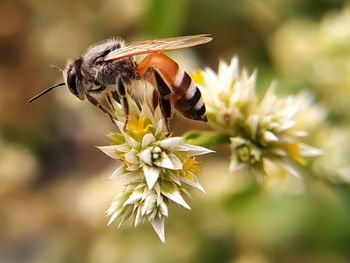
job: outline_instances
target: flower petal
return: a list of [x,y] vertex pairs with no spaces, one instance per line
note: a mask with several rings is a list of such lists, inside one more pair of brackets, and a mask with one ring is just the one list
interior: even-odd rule
[[315,156],[322,155],[323,151],[319,149],[303,143],[299,143],[299,150],[301,155],[306,157],[310,157]]
[[120,165],[112,174],[110,177],[110,179],[117,179],[123,176],[124,174],[124,169],[125,169],[124,165]]
[[173,201],[177,203],[190,210],[191,209],[190,207],[185,201],[179,192],[177,190],[171,193],[163,193],[164,195]]
[[185,177],[181,177],[181,180],[188,185],[192,186],[192,187],[196,188],[205,194],[206,193],[204,189],[200,183],[199,183],[197,178],[193,175],[192,176],[194,177],[194,181],[191,180]]
[[155,134],[156,136],[160,136],[162,132],[163,132],[165,127],[164,122],[163,120],[159,120],[157,126],[157,128]]
[[199,146],[187,144],[182,144],[188,149],[187,151],[190,157],[191,156],[201,155],[205,154],[210,153],[216,152],[215,151]]
[[126,205],[134,204],[134,203],[142,198],[142,192],[134,191],[124,203],[123,206],[128,206]]
[[108,226],[117,218],[120,213],[121,212],[117,212],[113,213],[108,223],[107,224]]
[[174,166],[174,170],[179,170],[183,169],[183,167],[182,163],[174,153],[170,153],[169,155],[168,153],[168,156],[173,164]]
[[162,218],[155,218],[149,223],[151,223],[153,228],[159,237],[162,243],[166,242],[165,241],[164,224],[164,217],[160,217]]
[[124,129],[124,123],[120,121],[115,121],[115,122],[117,125],[120,131],[123,135],[125,134]]
[[152,165],[152,155],[151,150],[150,148],[146,148],[145,150],[141,152],[140,157],[140,159],[144,162],[149,165]]
[[160,147],[169,151],[174,151],[177,146],[181,143],[182,139],[181,137],[173,137],[165,139],[160,142]]
[[144,136],[142,140],[142,148],[146,148],[148,146],[153,142],[156,141],[155,137],[152,135],[154,134],[148,133],[145,135]]
[[140,165],[138,164],[134,164],[130,165],[125,169],[130,172],[134,172],[140,169]]
[[300,179],[302,179],[302,178],[299,172],[289,163],[285,160],[275,159],[269,159],[273,162],[294,176]]
[[168,206],[163,202],[161,202],[159,206],[160,213],[165,216],[168,216]]
[[152,189],[158,178],[160,173],[160,169],[146,165],[143,166],[144,173],[149,190],[150,189]]
[[136,155],[137,153],[138,152],[134,149],[132,149],[132,150],[125,154],[124,156],[126,161],[132,164],[138,164],[139,162],[139,160]]
[[279,132],[287,130],[291,128],[295,125],[295,121],[293,120],[289,120],[283,123],[278,127],[278,131],[281,131]]
[[255,139],[256,137],[256,133],[258,128],[259,120],[259,116],[255,114],[253,114],[249,116],[247,120],[247,124],[251,133],[252,138]]
[[135,140],[130,136],[127,134],[125,133],[123,134],[127,142],[130,146],[134,148],[138,148],[140,145],[140,143]]
[[174,171],[175,167],[174,165],[168,156],[165,152],[161,152],[160,155],[161,155],[160,158],[159,157],[156,161],[152,162],[159,167],[167,168],[168,169],[173,169]]
[[141,210],[142,215],[151,215],[155,210],[156,212],[156,205],[155,207],[156,202],[156,198],[153,194],[149,192],[149,193],[146,197],[142,204],[142,212]]
[[176,187],[176,186],[171,183],[167,182],[163,182],[161,185],[161,191],[163,195],[175,202],[183,206],[188,209],[191,209],[187,203],[185,201]]
[[136,213],[134,221],[134,226],[136,227],[141,221],[142,220],[141,209],[139,206],[136,211]]
[[105,153],[105,154],[114,159],[117,159],[118,158],[117,151],[117,146],[115,145],[112,145],[108,146],[104,146],[96,147],[99,149]]
[[265,141],[270,142],[278,141],[278,137],[272,132],[268,131],[266,131],[263,133],[263,137]]
[[231,161],[229,167],[229,171],[232,173],[238,172],[242,170],[243,168],[244,170],[245,164],[240,162],[239,162],[235,156],[231,156]]

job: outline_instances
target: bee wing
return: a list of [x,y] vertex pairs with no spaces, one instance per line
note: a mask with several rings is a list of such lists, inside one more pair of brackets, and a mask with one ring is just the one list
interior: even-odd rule
[[185,48],[203,44],[208,42],[212,40],[212,37],[208,34],[200,34],[198,35],[185,36],[179,37],[167,38],[151,40],[142,41],[129,43],[122,47],[111,52],[105,57],[104,61],[117,60],[126,57],[143,54],[153,53]]

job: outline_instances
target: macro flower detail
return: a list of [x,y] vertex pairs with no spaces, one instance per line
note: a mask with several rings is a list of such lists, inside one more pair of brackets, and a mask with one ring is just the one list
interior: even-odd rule
[[312,109],[310,96],[303,93],[285,98],[276,95],[275,91],[276,85],[274,81],[260,102],[256,94],[256,72],[249,76],[245,70],[240,72],[238,58],[234,57],[229,65],[220,60],[218,74],[209,68],[196,73],[194,79],[198,80],[207,108],[207,115],[209,124],[213,129],[222,134],[226,134],[230,139],[231,159],[229,169],[232,173],[245,172],[252,174],[260,182],[264,181],[266,173],[265,165],[266,161],[270,161],[297,177],[301,176],[295,164],[306,165],[305,157],[317,156],[321,154],[320,150],[303,143],[303,138],[308,134],[298,122],[299,116],[305,114]]
[[127,132],[122,131],[124,123],[116,121],[121,133],[114,133],[109,136],[112,145],[99,147],[99,149],[112,158],[122,162],[120,166],[113,172],[112,177],[114,179],[124,177],[128,178],[128,183],[122,191],[116,197],[106,214],[110,217],[109,225],[118,218],[121,226],[129,218],[135,226],[142,222],[149,221],[163,243],[165,242],[164,225],[164,220],[168,215],[168,202],[172,201],[190,210],[190,207],[182,196],[189,195],[188,189],[195,188],[203,192],[205,191],[200,184],[196,175],[200,170],[198,163],[194,158],[194,156],[210,153],[212,151],[202,147],[184,143],[182,137],[169,137],[167,129],[159,109],[153,110],[148,103],[144,103],[141,110],[131,117],[127,125]]
[[229,66],[225,61],[220,61],[218,73],[209,68],[202,71],[197,71],[193,79],[200,82],[196,83],[200,86],[203,97],[207,110],[207,116],[209,124],[216,130],[233,135],[236,134],[236,129],[237,123],[241,122],[247,119],[252,109],[256,104],[255,85],[256,73],[253,73],[250,77],[244,69],[240,74],[239,70],[238,57],[233,57]]

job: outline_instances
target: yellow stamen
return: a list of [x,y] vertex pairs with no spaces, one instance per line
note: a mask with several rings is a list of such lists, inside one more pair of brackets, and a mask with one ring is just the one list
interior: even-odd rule
[[153,124],[149,124],[144,127],[145,123],[145,116],[141,115],[139,118],[132,116],[130,121],[128,123],[128,130],[132,132],[137,135],[144,135],[149,132],[150,128],[154,127],[151,125]]
[[128,168],[131,164],[127,161],[126,161],[125,157],[125,153],[118,153],[117,151],[117,155],[119,158],[118,159],[126,164]]
[[197,70],[195,74],[191,76],[192,80],[196,83],[200,85],[204,85],[205,84],[205,80],[204,78],[201,70]]
[[294,160],[303,165],[307,164],[306,163],[306,160],[301,156],[300,152],[299,143],[288,143],[287,146],[287,151]]
[[[181,171],[181,175],[187,178],[192,181],[194,181],[193,173],[194,174],[198,174],[200,171],[199,163],[200,162],[196,161],[194,157],[192,158],[188,157],[182,160],[183,169]],[[179,173],[178,171],[178,175],[180,175]]]

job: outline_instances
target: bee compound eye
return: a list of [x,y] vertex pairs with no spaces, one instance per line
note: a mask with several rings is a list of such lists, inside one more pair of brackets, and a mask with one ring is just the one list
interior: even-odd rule
[[77,78],[76,73],[74,69],[72,69],[68,71],[67,78],[67,82],[69,90],[75,95],[78,96],[77,85]]

